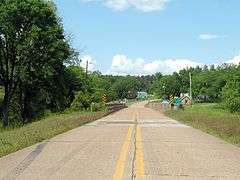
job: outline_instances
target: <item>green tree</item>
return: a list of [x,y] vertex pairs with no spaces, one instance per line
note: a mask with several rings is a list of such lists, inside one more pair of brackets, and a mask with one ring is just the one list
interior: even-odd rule
[[227,109],[232,112],[240,112],[240,74],[238,71],[232,78],[228,80],[223,90],[223,96],[224,104]]
[[163,96],[178,95],[180,94],[181,84],[181,79],[177,72],[172,75],[167,75],[160,78],[156,78],[156,79],[153,83],[152,87],[153,91],[154,92],[156,96],[162,97]]
[[117,79],[112,86],[113,86],[113,91],[115,91],[119,99],[127,98],[131,99],[136,98],[137,94],[138,91],[142,90],[141,87],[141,82],[135,77],[131,76],[128,76],[124,77],[116,77]]
[[70,103],[70,105],[73,101],[75,97],[75,92],[81,91],[84,92],[89,91],[89,84],[88,80],[90,80],[86,78],[86,73],[85,73],[83,68],[79,66],[69,66],[65,69],[65,73],[64,75],[65,81],[68,91],[68,95]]
[[[15,93],[23,93],[23,96],[26,96],[26,89],[33,84],[44,83],[47,78],[57,75],[63,67],[63,61],[67,59],[71,53],[68,43],[64,36],[63,28],[58,17],[56,15],[56,8],[50,1],[44,0],[0,0],[0,80],[4,86],[3,115],[3,125],[7,126],[9,122],[9,107]],[[22,87],[20,91],[18,87]],[[20,98],[24,99],[25,97]]]

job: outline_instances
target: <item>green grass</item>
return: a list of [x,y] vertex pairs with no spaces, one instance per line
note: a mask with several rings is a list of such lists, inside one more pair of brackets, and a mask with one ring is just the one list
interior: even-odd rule
[[34,122],[21,127],[11,129],[4,129],[0,128],[0,157],[8,154],[37,143],[42,141],[53,137],[57,135],[72,129],[100,118],[106,115],[106,112],[73,112],[75,113],[67,114],[53,115],[39,121]]
[[200,129],[205,132],[223,139],[228,142],[240,146],[240,113],[235,113],[233,114],[227,111],[220,108],[219,105],[215,104],[196,104],[191,107],[187,107],[184,111],[182,110],[164,110],[164,114],[172,118],[198,129]]

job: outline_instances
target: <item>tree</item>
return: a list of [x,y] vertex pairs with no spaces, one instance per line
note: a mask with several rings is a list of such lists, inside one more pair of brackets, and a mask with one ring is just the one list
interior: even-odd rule
[[181,81],[180,77],[177,72],[172,75],[168,75],[164,76],[161,78],[156,78],[156,79],[153,83],[152,88],[155,95],[160,96],[160,97],[166,95],[166,96],[175,95],[180,95]]
[[127,76],[125,77],[115,77],[117,78],[115,82],[113,83],[112,88],[113,86],[113,91],[116,92],[118,98],[120,99],[127,98],[131,99],[136,98],[137,94],[138,93],[136,92],[141,90],[141,82],[135,77],[131,76]]
[[225,86],[223,90],[222,96],[224,101],[224,104],[227,109],[232,112],[240,112],[240,73],[238,72],[230,79],[228,81]]
[[89,85],[88,79],[86,79],[86,75],[83,68],[79,66],[69,66],[65,69],[65,73],[64,76],[66,84],[68,91],[68,96],[70,99],[70,103],[74,100],[75,92],[76,92],[80,91],[85,92],[89,90],[88,83]]
[[149,75],[141,76],[137,77],[137,79],[140,83],[141,85],[140,90],[143,91],[149,92],[151,91],[151,87],[153,82],[156,77],[160,77],[158,78],[162,77],[161,73],[156,74],[158,75],[152,76],[154,75]]
[[63,67],[63,61],[67,59],[71,54],[70,48],[67,41],[64,36],[63,28],[58,17],[56,15],[56,8],[50,1],[44,0],[0,0],[0,80],[3,84],[5,93],[3,103],[3,125],[7,126],[9,122],[9,105],[16,91],[22,96],[21,93],[26,96],[26,91],[28,87],[39,83],[43,84],[47,78],[54,76],[60,72]]

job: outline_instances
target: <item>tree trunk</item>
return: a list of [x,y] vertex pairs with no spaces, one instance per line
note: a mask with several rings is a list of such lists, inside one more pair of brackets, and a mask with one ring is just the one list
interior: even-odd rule
[[23,88],[24,90],[23,85],[21,81],[19,81],[19,99],[20,111],[22,123],[24,124],[26,119],[25,116],[24,112],[25,110],[25,98],[26,100],[25,95],[25,90],[24,92]]
[[30,109],[29,111],[29,105],[28,107],[29,103],[29,99],[28,99],[30,95],[29,94],[28,92],[30,92],[24,88],[23,92],[22,105],[23,106],[22,111],[22,117],[24,121],[24,123],[28,123],[31,119],[31,114],[29,113]]
[[9,123],[8,120],[9,122],[9,114],[8,110],[9,112],[8,107],[3,107],[3,127],[7,127]]
[[7,127],[9,124],[9,102],[10,104],[9,100],[10,102],[9,93],[7,89],[9,89],[5,87],[5,91],[3,103],[3,113],[2,111],[3,115],[3,120],[2,118],[3,123],[3,127]]

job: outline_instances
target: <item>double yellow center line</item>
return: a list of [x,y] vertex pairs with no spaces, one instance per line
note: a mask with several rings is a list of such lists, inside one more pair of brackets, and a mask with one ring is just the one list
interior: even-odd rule
[[137,118],[138,120],[137,114],[134,114],[134,118],[136,123],[135,126],[133,125],[130,126],[128,130],[127,134],[124,140],[124,144],[123,144],[122,148],[117,164],[113,178],[113,180],[121,180],[123,176],[125,167],[125,163],[128,157],[130,144],[131,143],[132,133],[134,129],[137,136],[133,137],[137,139],[133,140],[136,142],[135,153],[134,171],[135,175],[135,179],[141,179],[141,178],[144,174],[144,166],[143,149],[142,142],[141,129],[139,125],[137,123]]
[[135,164],[136,172],[135,170],[136,175],[135,179],[141,179],[141,178],[144,174],[144,164],[143,149],[142,142],[141,129],[139,125],[137,125],[136,134],[136,159]]

